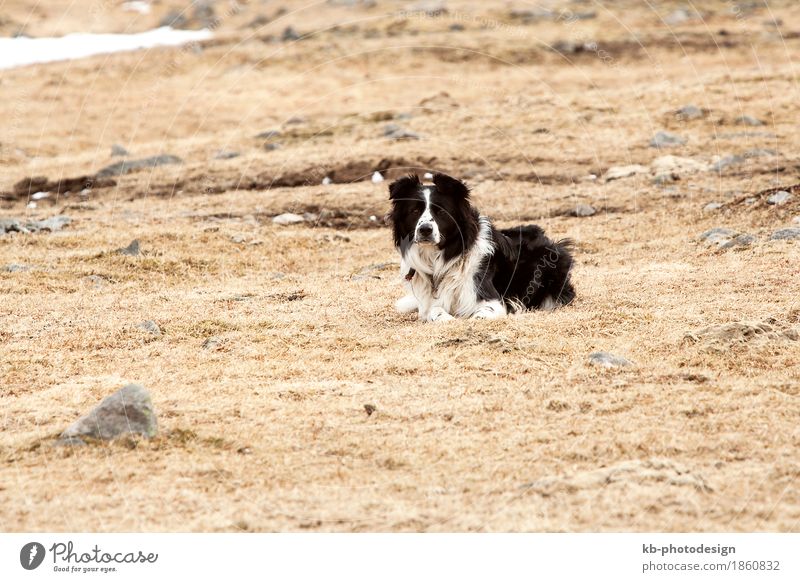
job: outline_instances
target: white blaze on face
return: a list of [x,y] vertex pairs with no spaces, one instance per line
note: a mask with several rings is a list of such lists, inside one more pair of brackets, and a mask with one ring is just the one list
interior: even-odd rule
[[425,187],[422,191],[425,201],[425,209],[423,213],[420,217],[416,226],[415,238],[419,240],[419,235],[420,227],[424,225],[428,225],[432,227],[432,232],[431,236],[433,244],[439,244],[441,239],[438,225],[434,219],[431,209],[431,190]]

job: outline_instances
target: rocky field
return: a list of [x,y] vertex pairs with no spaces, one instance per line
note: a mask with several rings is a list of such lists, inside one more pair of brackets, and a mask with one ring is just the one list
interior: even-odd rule
[[[141,2],[0,0],[0,36],[145,31],[162,25],[214,31],[211,41],[0,70],[0,524],[8,531],[797,531],[800,524],[800,300],[799,5],[791,0],[686,2],[582,1],[503,2],[390,0]],[[427,325],[392,310],[402,291],[385,215],[388,179],[411,172],[445,171],[469,182],[476,204],[502,227],[536,221],[554,237],[576,240],[576,301],[561,311]],[[133,382],[149,391],[158,434],[107,438],[63,431],[117,389]]]

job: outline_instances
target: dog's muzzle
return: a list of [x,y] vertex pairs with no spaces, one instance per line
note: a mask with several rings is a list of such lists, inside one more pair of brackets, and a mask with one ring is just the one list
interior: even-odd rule
[[433,225],[429,223],[425,223],[418,226],[416,230],[415,238],[415,242],[420,243],[430,243],[432,244],[437,242],[434,238],[434,229]]

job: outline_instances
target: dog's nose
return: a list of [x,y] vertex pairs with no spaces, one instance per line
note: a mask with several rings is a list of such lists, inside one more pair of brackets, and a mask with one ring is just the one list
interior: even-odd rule
[[433,227],[431,224],[427,223],[419,226],[418,230],[419,234],[420,235],[424,237],[428,237],[432,235],[433,231]]

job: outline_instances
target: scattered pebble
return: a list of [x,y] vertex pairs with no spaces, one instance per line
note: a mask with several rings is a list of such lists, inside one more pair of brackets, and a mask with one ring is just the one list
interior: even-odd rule
[[162,332],[160,328],[156,322],[152,320],[148,320],[141,323],[136,326],[137,328],[142,330],[155,336],[161,336]]
[[282,226],[300,223],[305,221],[303,216],[293,213],[286,213],[273,217],[273,223]]
[[776,231],[770,236],[770,240],[789,240],[800,239],[800,228],[784,228]]
[[127,149],[122,146],[118,144],[113,144],[111,148],[111,157],[126,157],[130,155]]
[[675,114],[678,119],[686,121],[699,119],[703,118],[705,114],[704,110],[694,105],[687,105],[682,107],[675,112]]
[[723,203],[717,202],[710,202],[703,207],[703,210],[707,212],[715,211],[723,207]]
[[179,164],[183,163],[182,159],[173,155],[160,155],[136,160],[129,160],[121,161],[101,169],[96,175],[98,178],[123,175],[139,169],[151,169],[162,165]]
[[699,238],[704,241],[708,246],[715,245],[720,249],[728,249],[739,246],[748,246],[752,244],[757,240],[755,236],[745,233],[741,233],[728,228],[718,227],[709,230],[701,234]]
[[15,272],[22,272],[30,270],[30,266],[12,263],[3,266],[2,271],[11,273]]
[[134,239],[127,247],[123,247],[119,248],[114,251],[116,254],[128,256],[137,256],[141,254],[140,247],[140,242],[138,239]]
[[214,156],[214,159],[221,160],[226,160],[235,158],[241,155],[239,152],[223,150],[219,150]]
[[658,131],[649,143],[649,146],[655,148],[661,148],[678,146],[683,145],[688,141],[685,138],[669,132],[663,131]]
[[372,183],[380,183],[384,181],[384,177],[383,176],[379,171],[375,171],[373,174],[371,179]]
[[377,409],[375,405],[371,404],[364,404],[364,409],[367,415],[367,416],[371,416]]
[[738,125],[753,126],[753,127],[757,126],[761,126],[765,125],[764,122],[754,117],[748,115],[744,115],[735,119],[734,123]]
[[208,338],[203,342],[202,347],[203,349],[212,350],[219,350],[222,344],[222,339],[216,336],[213,336]]
[[332,183],[331,177],[325,176],[322,181],[322,185],[328,185]]
[[608,169],[603,178],[606,183],[614,180],[620,179],[639,174],[644,174],[649,172],[649,168],[643,165],[633,164],[634,165],[618,166],[613,166]]
[[592,216],[596,214],[596,209],[590,205],[586,204],[579,204],[571,211],[571,215],[577,217],[588,217]]
[[147,438],[155,437],[158,431],[156,415],[152,403],[150,395],[144,387],[138,384],[128,384],[112,395],[104,399],[97,407],[68,427],[60,436],[61,445],[68,440],[75,441],[68,444],[76,444],[76,439],[81,441],[85,438],[109,440],[124,434],[138,434]]
[[51,194],[48,192],[36,192],[31,195],[31,199],[36,201],[49,198]]
[[780,191],[770,195],[766,200],[768,204],[773,205],[781,205],[789,201],[793,197],[790,193],[786,191]]
[[267,151],[274,151],[278,149],[280,149],[281,145],[280,143],[274,142],[268,142],[263,145],[263,149]]
[[36,220],[22,221],[18,219],[0,219],[0,234],[12,232],[17,232],[26,234],[35,232],[44,231],[54,232],[60,230],[65,226],[71,223],[71,218],[63,215],[58,215],[42,220]]
[[608,368],[624,367],[632,365],[632,362],[623,357],[614,355],[607,352],[595,352],[590,354],[588,359],[590,365]]
[[731,167],[743,164],[746,160],[746,158],[742,156],[736,155],[729,155],[723,157],[713,164],[712,163],[711,169],[717,172],[721,172],[730,167]]
[[650,168],[653,174],[657,176],[666,175],[672,175],[678,178],[695,173],[708,171],[710,165],[692,158],[670,155],[656,157],[651,163]]
[[256,135],[255,137],[259,139],[271,139],[277,137],[279,137],[283,134],[278,130],[267,130]]
[[397,140],[416,140],[420,139],[419,134],[402,128],[396,124],[387,124],[384,128],[384,136],[390,139]]
[[281,36],[282,41],[287,42],[299,40],[302,36],[291,26],[287,26],[284,30]]

